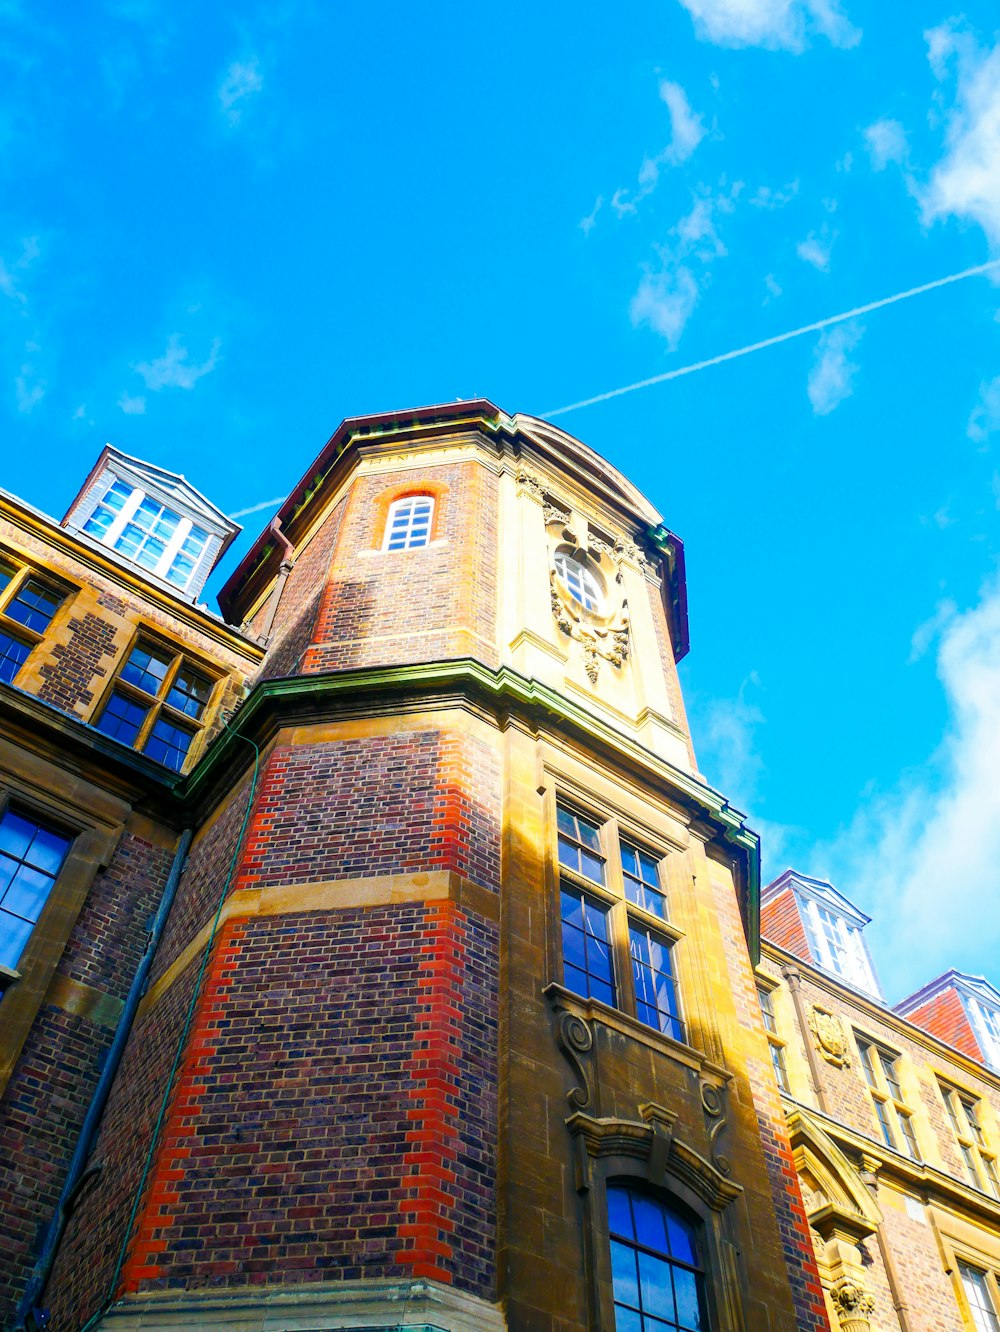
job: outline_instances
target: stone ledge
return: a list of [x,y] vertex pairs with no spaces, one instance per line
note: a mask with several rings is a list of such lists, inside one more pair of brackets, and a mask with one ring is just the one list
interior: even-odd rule
[[371,1280],[260,1289],[149,1292],[125,1297],[95,1325],[95,1332],[179,1332],[183,1329],[216,1329],[220,1332],[325,1332],[330,1328],[345,1332],[366,1332],[370,1329],[393,1329],[397,1332],[498,1332],[506,1332],[507,1324],[500,1308],[486,1301],[430,1280]]

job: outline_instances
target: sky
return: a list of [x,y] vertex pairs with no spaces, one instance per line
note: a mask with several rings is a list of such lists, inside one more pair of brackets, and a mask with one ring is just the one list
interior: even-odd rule
[[[215,590],[343,417],[483,394],[508,412],[544,413],[744,347],[1000,257],[1000,44],[994,4],[912,0],[626,0],[618,5],[405,6],[114,1],[0,3],[0,484],[59,517],[105,442],[184,474],[227,512],[244,513],[245,533],[214,579]],[[731,361],[555,417],[635,480],[686,542],[693,650],[680,669],[701,769],[762,832],[765,879],[790,866],[829,879],[875,918],[867,933],[890,1000],[950,966],[1000,979],[1000,269],[928,292]]]

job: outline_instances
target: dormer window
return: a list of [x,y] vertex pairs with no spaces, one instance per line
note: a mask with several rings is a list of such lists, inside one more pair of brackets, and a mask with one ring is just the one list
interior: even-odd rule
[[90,478],[66,515],[64,525],[112,551],[147,574],[166,583],[191,600],[199,593],[210,571],[239,528],[181,476],[124,454],[106,446]]
[[815,899],[810,899],[805,903],[807,920],[813,944],[814,954],[819,965],[851,984],[868,992],[877,994],[878,990],[860,930],[841,914]]
[[119,552],[136,564],[182,589],[188,586],[209,535],[194,523],[144,491],[121,480],[114,480],[84,525],[83,531]]

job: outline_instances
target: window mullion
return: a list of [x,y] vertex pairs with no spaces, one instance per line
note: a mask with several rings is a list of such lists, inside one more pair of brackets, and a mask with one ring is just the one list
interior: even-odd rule
[[190,532],[194,522],[188,517],[181,516],[174,534],[166,546],[164,552],[153,571],[157,577],[165,577],[184,540]]
[[113,520],[102,540],[102,544],[113,547],[145,498],[145,492],[139,488],[134,488],[128,499],[124,503],[122,508]]

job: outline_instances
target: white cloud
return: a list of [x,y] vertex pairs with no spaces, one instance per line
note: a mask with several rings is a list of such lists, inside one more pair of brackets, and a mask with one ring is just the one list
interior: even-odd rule
[[713,194],[703,188],[693,197],[691,212],[680,218],[672,230],[669,244],[657,247],[659,266],[645,271],[630,305],[630,316],[634,326],[646,325],[666,340],[669,350],[674,350],[698,301],[699,284],[692,269],[693,262],[707,268],[715,259],[725,256],[727,252],[716,228],[715,217],[732,212],[742,185],[738,182],[726,190]]
[[979,223],[992,243],[1000,245],[1000,41],[986,52],[977,46],[971,34],[952,23],[925,33],[931,66],[939,82],[949,78],[954,69],[956,76],[955,100],[946,115],[946,151],[932,173],[928,186],[919,196],[925,222],[950,215]]
[[818,234],[813,232],[796,246],[796,252],[799,258],[823,272],[829,271],[831,253],[832,249],[832,240],[825,232]]
[[702,117],[693,112],[684,89],[679,84],[663,79],[659,85],[659,96],[668,108],[671,120],[671,138],[667,146],[654,156],[644,158],[638,174],[638,189],[633,193],[629,188],[618,188],[612,197],[611,206],[618,217],[637,212],[637,205],[656,190],[662,166],[677,166],[689,159],[705,136]]
[[891,794],[866,804],[843,839],[828,851],[846,892],[858,885],[881,933],[879,948],[883,975],[891,987],[894,974],[912,974],[914,967],[925,969],[929,978],[951,966],[979,971],[1000,946],[1000,914],[994,909],[1000,848],[1000,601],[1000,579],[986,586],[978,604],[961,615],[945,609],[938,619],[937,671],[948,705],[949,720],[939,747],[929,762]]
[[118,400],[117,404],[121,411],[128,415],[143,415],[146,411],[146,398],[142,395],[131,395],[125,391]]
[[1000,375],[990,381],[981,383],[979,401],[970,415],[967,427],[967,436],[977,443],[985,443],[991,434],[1000,429]]
[[681,267],[672,271],[648,272],[644,274],[630,305],[630,316],[634,326],[646,325],[666,340],[670,350],[675,349],[698,300],[698,286],[689,268]]
[[662,160],[670,164],[676,164],[686,161],[693,153],[705,136],[702,117],[692,112],[686,93],[679,84],[665,80],[659,84],[659,95],[670,111],[672,131],[671,141],[662,154]]
[[21,239],[21,255],[9,265],[0,256],[0,293],[10,299],[22,304],[26,303],[27,298],[20,286],[20,275],[27,271],[40,254],[39,238],[33,236]]
[[808,379],[807,392],[814,414],[826,416],[853,393],[853,381],[859,367],[848,357],[860,339],[861,329],[850,324],[841,324],[823,333],[818,342],[813,366]]
[[908,156],[908,143],[905,131],[900,122],[894,119],[882,118],[867,127],[864,131],[864,137],[873,168],[877,171],[883,171],[890,163],[904,164]]
[[862,34],[847,19],[837,0],[680,0],[694,19],[696,36],[726,46],[760,46],[773,49],[803,50],[812,34],[824,36],[836,46],[851,47],[859,42]]
[[38,378],[34,366],[29,363],[24,363],[20,368],[20,372],[15,381],[15,393],[18,412],[29,415],[38,404],[45,396],[46,384]]
[[598,214],[603,204],[603,196],[598,196],[591,213],[579,221],[579,227],[583,231],[585,236],[588,235],[595,225]]
[[257,58],[252,56],[249,60],[235,62],[229,66],[218,91],[218,98],[221,110],[230,124],[235,125],[240,122],[247,100],[259,93],[264,86]]
[[794,199],[799,191],[799,181],[796,180],[783,187],[777,188],[762,186],[750,197],[749,201],[752,206],[769,211],[773,211],[784,207]]
[[782,294],[782,289],[772,273],[765,276],[764,281],[769,299],[775,299]]
[[164,355],[150,362],[139,363],[133,367],[142,377],[148,390],[155,391],[173,387],[191,390],[197,381],[212,371],[217,363],[220,344],[218,339],[213,342],[208,358],[200,365],[189,361],[189,351],[182,343],[179,334],[172,334],[169,339]]

